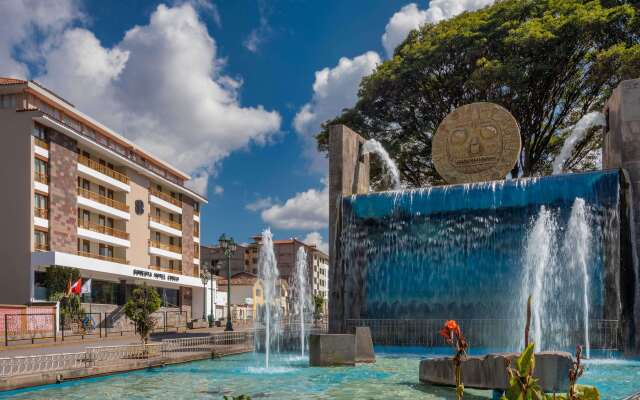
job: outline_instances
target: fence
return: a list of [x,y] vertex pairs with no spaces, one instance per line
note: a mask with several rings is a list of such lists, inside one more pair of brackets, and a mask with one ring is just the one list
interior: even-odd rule
[[102,313],[83,313],[80,317],[67,320],[62,315],[60,322],[61,340],[63,341],[69,337],[80,337],[83,339],[86,337],[103,337],[103,324],[101,322]]
[[[370,328],[374,344],[385,345],[416,345],[430,347],[444,346],[444,342],[439,333],[446,319],[347,319],[346,324],[346,332],[352,332],[357,326],[366,326]],[[509,348],[518,346],[523,327],[520,321],[512,319],[461,319],[457,321],[465,336],[473,347],[482,347]],[[617,320],[590,320],[590,343],[592,348],[607,350],[619,350],[619,326]],[[577,331],[562,340],[570,347],[583,341],[583,332]],[[513,337],[515,332],[518,337]]]
[[2,319],[5,342],[5,346],[8,346],[10,341],[19,341],[30,340],[33,344],[36,339],[52,339],[57,340],[56,317],[56,313],[14,313],[10,314],[4,314],[4,318]]

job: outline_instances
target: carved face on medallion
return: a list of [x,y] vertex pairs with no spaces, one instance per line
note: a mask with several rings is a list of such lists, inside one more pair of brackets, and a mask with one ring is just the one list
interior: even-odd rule
[[440,125],[433,139],[432,155],[435,166],[442,177],[449,183],[461,183],[501,179],[512,169],[517,161],[521,145],[519,128],[513,116],[503,107],[490,103],[472,103],[458,108],[449,114]]

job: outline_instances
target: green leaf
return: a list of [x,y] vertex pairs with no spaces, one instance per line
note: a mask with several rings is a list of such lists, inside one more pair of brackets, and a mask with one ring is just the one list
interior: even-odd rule
[[534,351],[534,343],[530,343],[516,360],[516,367],[518,371],[522,375],[526,375],[532,373],[534,369],[535,360]]

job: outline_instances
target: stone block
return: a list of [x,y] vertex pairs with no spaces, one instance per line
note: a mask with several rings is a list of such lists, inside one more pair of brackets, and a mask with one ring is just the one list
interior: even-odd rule
[[330,366],[336,366],[355,365],[355,335],[345,334],[311,334],[309,340],[309,358],[311,366],[319,366],[323,367]]
[[[508,382],[508,376],[506,368],[506,360],[509,359],[514,364],[518,354],[514,353],[498,353],[477,357],[468,357],[462,364],[462,379],[465,387],[470,388],[493,390],[494,389],[503,390],[507,388]],[[547,392],[556,392],[567,389],[568,384],[568,372],[571,366],[572,360],[571,354],[564,352],[544,352],[536,354],[536,365],[534,376],[540,379],[541,386]],[[455,384],[453,363],[451,357],[423,359],[420,363],[419,378],[422,383],[451,386]]]
[[355,344],[356,348],[355,353],[355,361],[358,363],[375,363],[375,356],[371,334],[369,327],[356,327],[355,334]]

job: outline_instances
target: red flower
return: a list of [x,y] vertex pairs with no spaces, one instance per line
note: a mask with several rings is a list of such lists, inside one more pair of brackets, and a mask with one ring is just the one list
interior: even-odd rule
[[452,320],[447,320],[444,325],[439,334],[444,337],[448,341],[446,342],[451,342],[454,336],[461,337],[461,331],[459,326],[456,321]]

